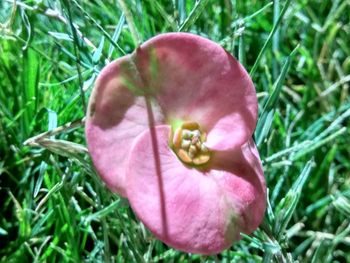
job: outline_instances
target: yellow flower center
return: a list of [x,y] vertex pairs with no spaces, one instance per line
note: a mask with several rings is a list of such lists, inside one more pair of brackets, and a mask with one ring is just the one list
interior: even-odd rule
[[198,123],[194,122],[185,122],[178,128],[175,131],[173,139],[173,148],[180,160],[187,164],[191,164],[197,166],[205,164],[210,160],[211,154],[210,150],[205,146],[206,134],[202,132]]

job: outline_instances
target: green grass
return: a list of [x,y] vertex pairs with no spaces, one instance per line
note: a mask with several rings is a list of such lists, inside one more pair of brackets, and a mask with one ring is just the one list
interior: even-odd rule
[[[85,1],[67,0],[19,1],[5,0],[0,3],[0,262],[7,262],[287,262],[350,262],[350,106],[349,93],[350,71],[350,1],[312,0],[247,1],[237,0],[159,1],[151,0]],[[192,32],[206,37],[220,44],[241,61],[252,75],[259,96],[260,116],[255,136],[263,163],[268,187],[269,203],[264,222],[253,235],[245,236],[228,250],[214,257],[206,257],[179,252],[166,246],[156,239],[136,219],[127,202],[105,188],[93,169],[85,147],[83,120],[87,101],[95,79],[102,67],[110,61],[133,51],[138,44],[157,34],[171,31]]]

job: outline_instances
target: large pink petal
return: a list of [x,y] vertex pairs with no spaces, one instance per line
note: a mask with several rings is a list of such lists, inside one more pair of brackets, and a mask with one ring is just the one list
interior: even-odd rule
[[211,149],[222,150],[228,150],[242,145],[251,137],[256,125],[257,115],[257,101],[255,89],[249,76],[240,63],[216,43],[198,36],[186,33],[166,33],[153,38],[143,44],[134,54],[137,67],[147,86],[154,90],[161,107],[169,120],[180,119],[198,122],[208,133],[208,145]]
[[193,253],[212,254],[217,253],[230,246],[234,240],[238,240],[241,232],[249,233],[255,229],[261,221],[264,213],[265,203],[264,179],[259,161],[252,153],[250,147],[244,147],[244,154],[238,152],[233,156],[227,156],[234,165],[222,166],[221,160],[226,161],[224,157],[219,154],[213,159],[213,168],[203,171],[188,167],[182,163],[168,146],[170,131],[170,126],[159,126],[144,132],[136,140],[129,156],[127,172],[127,193],[131,206],[141,220],[160,240],[177,249]]
[[[266,207],[266,187],[264,175],[259,154],[253,140],[251,139],[238,150],[215,152],[211,164],[211,169],[218,170],[228,171],[238,176],[235,178],[227,177],[220,181],[223,190],[225,189],[227,195],[236,200],[240,199],[239,210],[245,224],[242,232],[247,233],[253,232],[260,224],[263,218]],[[249,186],[245,183],[249,181]]]
[[[114,191],[124,196],[126,195],[125,186],[125,170],[126,162],[132,143],[138,135],[148,127],[148,116],[144,97],[134,95],[142,92],[143,86],[142,82],[137,76],[137,72],[135,66],[128,55],[111,63],[104,68],[99,76],[90,99],[86,123],[86,137],[89,150],[91,156],[94,164],[99,174],[109,188]],[[158,108],[154,107],[153,112],[156,124],[163,118]]]

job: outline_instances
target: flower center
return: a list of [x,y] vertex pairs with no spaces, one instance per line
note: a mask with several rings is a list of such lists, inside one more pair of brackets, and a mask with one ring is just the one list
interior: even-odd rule
[[184,122],[182,126],[176,129],[174,134],[173,141],[173,147],[175,152],[181,161],[187,164],[200,165],[206,164],[210,159],[211,154],[209,149],[205,145],[204,143],[206,139],[206,134],[202,132],[198,123],[194,122]]

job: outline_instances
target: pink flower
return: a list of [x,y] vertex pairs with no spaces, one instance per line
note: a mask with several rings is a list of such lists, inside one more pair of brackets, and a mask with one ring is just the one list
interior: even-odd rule
[[211,254],[217,253],[231,246],[233,241],[240,239],[240,232],[249,234],[257,228],[262,220],[266,204],[266,188],[258,152],[251,137],[255,128],[257,117],[257,101],[255,89],[249,76],[240,63],[218,45],[202,37],[185,33],[167,33],[155,37],[144,43],[133,53],[116,60],[105,67],[98,78],[90,100],[86,126],[86,134],[89,150],[96,169],[108,187],[113,191],[127,198],[139,219],[145,224],[156,237],[174,248],[192,253]]

